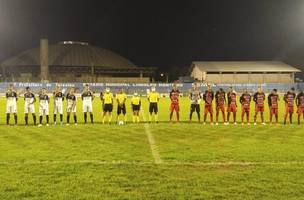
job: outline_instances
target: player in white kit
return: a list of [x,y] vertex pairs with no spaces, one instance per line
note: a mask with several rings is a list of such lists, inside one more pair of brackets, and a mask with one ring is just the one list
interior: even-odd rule
[[28,87],[26,87],[26,91],[24,95],[24,99],[25,103],[24,106],[25,120],[25,124],[28,125],[28,114],[31,113],[33,117],[34,125],[36,125],[36,118],[35,109],[35,105],[34,105],[36,101],[35,95],[32,93],[30,88]]
[[56,123],[56,118],[58,112],[60,115],[60,125],[62,125],[63,121],[63,106],[64,94],[62,93],[62,89],[58,86],[57,85],[54,94],[53,92],[54,102],[54,125],[56,125],[57,121]]
[[90,115],[91,123],[93,123],[93,111],[92,102],[94,98],[94,94],[93,93],[90,89],[88,84],[86,84],[85,87],[84,91],[81,96],[82,97],[83,105],[84,121],[86,124],[87,122],[87,114],[89,111]]
[[70,116],[72,112],[74,116],[74,122],[76,126],[77,124],[77,117],[76,112],[77,112],[76,108],[77,98],[75,94],[75,89],[76,88],[72,87],[66,96],[67,102],[67,125],[69,125],[70,121]]
[[14,90],[13,88],[13,84],[10,84],[7,92],[6,93],[7,104],[6,105],[6,122],[8,126],[10,123],[10,115],[12,114],[14,115],[15,125],[17,125],[17,101],[18,99],[17,94]]
[[42,125],[43,116],[45,115],[46,117],[46,126],[49,126],[49,101],[50,101],[49,97],[46,92],[46,90],[47,89],[43,88],[40,95],[39,96],[39,125],[37,126],[41,127]]

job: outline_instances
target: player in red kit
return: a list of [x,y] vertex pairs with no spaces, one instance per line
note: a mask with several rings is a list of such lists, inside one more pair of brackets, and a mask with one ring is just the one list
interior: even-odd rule
[[298,115],[298,123],[300,126],[300,120],[302,115],[304,120],[304,95],[303,91],[299,91],[301,92],[297,95],[296,102],[298,109],[297,111]]
[[265,94],[262,89],[263,88],[259,87],[257,92],[254,94],[254,98],[253,99],[255,103],[255,108],[254,125],[258,124],[256,122],[258,113],[260,113],[262,125],[266,125],[264,121],[264,108]]
[[210,121],[212,126],[213,124],[213,109],[212,102],[214,98],[214,93],[211,88],[211,85],[208,85],[208,88],[203,95],[203,99],[205,103],[204,116],[204,124],[206,123],[206,119],[209,112],[210,115]]
[[287,120],[288,114],[289,116],[289,121],[291,125],[292,123],[292,118],[294,111],[294,104],[296,96],[295,91],[294,87],[293,89],[292,87],[291,90],[287,92],[284,96],[285,105],[285,109],[284,124],[285,125]]
[[270,113],[270,124],[272,124],[273,115],[274,115],[276,120],[276,124],[278,124],[278,107],[279,95],[277,93],[277,89],[273,89],[271,93],[272,94],[269,94],[268,98],[268,102]]
[[226,124],[225,108],[226,99],[225,95],[226,97],[225,91],[221,88],[220,87],[219,91],[217,91],[215,95],[216,103],[216,125],[218,125],[218,120],[220,111],[222,113],[223,121],[226,126],[227,122]]
[[244,125],[244,117],[246,113],[247,124],[250,125],[249,119],[250,117],[250,110],[251,96],[248,91],[249,90],[245,89],[244,92],[240,98],[240,102],[242,106],[242,116],[241,114],[242,121],[242,125]]
[[179,122],[179,109],[180,111],[179,102],[179,97],[180,93],[178,89],[177,89],[175,84],[174,83],[172,91],[170,93],[170,98],[171,102],[170,109],[170,121],[171,123],[174,111],[176,111],[177,122]]
[[235,125],[237,124],[236,120],[237,104],[237,95],[236,91],[232,90],[232,88],[230,88],[230,90],[227,95],[228,99],[227,116],[227,121],[228,125],[230,121],[230,116],[232,112],[233,114],[233,120]]

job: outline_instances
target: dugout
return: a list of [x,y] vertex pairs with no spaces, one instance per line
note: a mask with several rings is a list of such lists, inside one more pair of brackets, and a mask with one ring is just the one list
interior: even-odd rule
[[251,84],[274,83],[279,83],[290,84],[294,83],[295,73],[301,72],[300,70],[287,64],[283,62],[277,61],[194,61],[191,65],[191,76],[195,79],[199,81],[205,82],[227,84]]

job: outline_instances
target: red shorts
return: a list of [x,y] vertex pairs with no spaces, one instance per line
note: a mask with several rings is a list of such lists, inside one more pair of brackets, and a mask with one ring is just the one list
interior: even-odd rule
[[294,113],[294,107],[292,106],[286,106],[285,111],[285,113]]
[[225,105],[217,105],[216,108],[216,112],[222,111],[220,112],[225,112]]
[[180,108],[178,103],[171,103],[170,107],[170,111],[173,112],[174,111],[179,112]]
[[297,111],[298,114],[300,115],[304,113],[304,107],[299,107]]
[[258,112],[264,112],[264,107],[262,106],[256,106],[255,109],[256,114]]
[[237,106],[235,105],[228,105],[227,110],[227,112],[233,112],[233,113],[237,112]]
[[250,107],[244,107],[243,105],[242,110],[242,112],[245,113],[249,113],[250,111]]
[[213,110],[212,105],[205,105],[204,113],[207,114],[208,113],[213,114]]
[[270,108],[270,114],[273,115],[278,115],[278,108]]

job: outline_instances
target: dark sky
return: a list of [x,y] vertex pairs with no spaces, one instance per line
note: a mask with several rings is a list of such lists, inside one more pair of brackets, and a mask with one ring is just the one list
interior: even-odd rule
[[175,1],[165,0],[161,1],[153,0],[88,0],[84,1],[52,0],[0,0],[0,59],[6,58],[26,49],[38,46],[40,37],[48,37],[51,43],[66,40],[86,41],[93,45],[112,50],[128,58],[139,66],[157,66],[163,68],[182,65],[193,60],[228,60],[285,59],[294,53],[304,49],[304,0],[217,0],[207,1],[199,0]]

